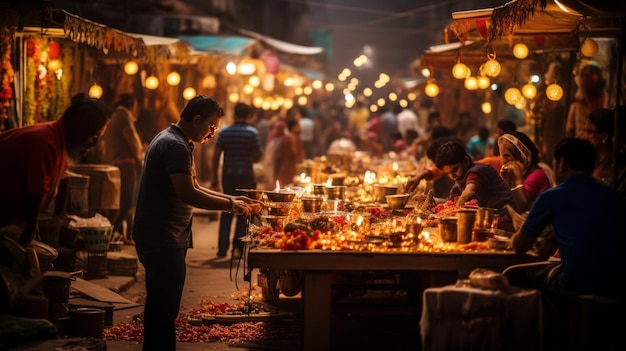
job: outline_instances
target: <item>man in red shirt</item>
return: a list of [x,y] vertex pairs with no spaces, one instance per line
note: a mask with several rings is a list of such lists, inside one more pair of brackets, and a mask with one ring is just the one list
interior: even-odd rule
[[77,159],[96,144],[110,117],[105,105],[97,100],[89,98],[83,94],[74,96],[70,105],[59,120],[9,130],[0,134],[0,164],[3,170],[0,175],[0,228],[15,225],[22,229],[18,241],[22,246],[27,247],[35,236],[40,212],[47,207],[56,193],[59,182],[67,169],[72,159]]

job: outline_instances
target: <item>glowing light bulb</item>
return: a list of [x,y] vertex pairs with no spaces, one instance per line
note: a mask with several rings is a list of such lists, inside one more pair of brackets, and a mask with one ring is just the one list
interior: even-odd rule
[[434,97],[438,95],[440,90],[437,84],[433,81],[429,81],[426,85],[424,89],[425,89],[425,94],[430,97]]
[[501,66],[499,62],[494,59],[489,59],[484,63],[483,67],[484,73],[488,76],[492,77],[496,77],[500,74],[501,70]]
[[89,97],[96,99],[99,99],[103,94],[103,90],[101,86],[96,83],[94,83],[89,89],[88,93]]
[[537,90],[535,86],[531,83],[526,83],[522,88],[522,94],[525,98],[529,99],[533,99],[536,95]]
[[159,85],[159,81],[157,77],[153,75],[148,77],[147,77],[145,81],[145,87],[149,89],[153,90],[157,89]]
[[176,86],[180,84],[181,78],[180,74],[176,72],[171,72],[167,75],[166,79],[167,83],[171,86]]
[[483,102],[481,105],[481,109],[483,113],[488,114],[490,114],[492,111],[492,107],[491,103],[487,101],[488,102]]
[[523,43],[517,43],[513,48],[513,53],[516,58],[521,59],[525,59],[528,55],[529,51],[527,46]]
[[453,66],[452,70],[452,74],[454,78],[459,79],[464,79],[468,77],[471,73],[469,68],[464,64],[460,62],[458,62]]
[[182,94],[184,99],[188,101],[189,100],[196,96],[196,90],[192,87],[188,87],[184,89]]
[[562,98],[563,94],[563,88],[559,85],[556,83],[554,83],[547,86],[546,91],[546,96],[549,100],[554,101],[558,101]]
[[586,38],[583,42],[580,49],[581,53],[586,57],[593,57],[597,54],[598,50],[598,45],[596,41],[590,38]]
[[519,89],[515,88],[516,87],[511,87],[505,91],[505,101],[511,105],[515,105],[517,103],[522,99],[522,95]]
[[125,64],[124,69],[125,73],[129,75],[133,75],[137,73],[138,71],[138,65],[136,62],[132,61],[129,61]]

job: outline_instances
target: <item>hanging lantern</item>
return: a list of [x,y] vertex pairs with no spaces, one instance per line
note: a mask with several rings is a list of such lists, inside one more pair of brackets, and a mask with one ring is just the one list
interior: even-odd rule
[[159,85],[159,81],[157,77],[153,75],[150,76],[145,79],[145,87],[148,89],[153,90],[157,89]]
[[493,59],[488,59],[484,64],[484,71],[486,75],[492,77],[496,77],[500,74],[501,70],[501,66],[497,60]]
[[487,89],[490,85],[491,84],[490,79],[486,76],[482,75],[478,77],[477,78],[478,89]]
[[486,75],[490,77],[496,77],[500,74],[501,70],[501,66],[499,62],[497,61],[496,60],[496,54],[492,47],[488,47],[487,50],[487,56],[488,60],[483,64],[483,70]]
[[585,38],[581,45],[580,52],[586,57],[593,57],[597,54],[598,50],[598,45],[596,41],[591,38]]
[[252,94],[254,91],[254,87],[252,85],[246,84],[243,88],[243,92],[248,95]]
[[180,74],[174,71],[168,74],[166,78],[167,83],[171,86],[176,86],[180,84],[181,78]]
[[94,83],[89,89],[88,93],[89,97],[96,99],[99,99],[103,94],[103,88],[99,85],[96,83]]
[[527,46],[523,43],[517,43],[513,48],[513,53],[516,58],[521,59],[525,59],[528,55],[529,51]]
[[520,90],[515,87],[511,87],[505,91],[504,97],[506,102],[511,105],[515,105],[517,103],[522,99],[522,95],[520,91]]
[[522,88],[522,95],[527,99],[533,99],[536,95],[537,90],[534,84],[530,83],[526,83]]
[[330,82],[325,84],[325,89],[327,92],[331,92],[334,91],[335,86],[334,85],[334,84]]
[[464,64],[459,61],[453,66],[452,70],[452,74],[454,78],[459,79],[464,79],[468,77],[471,73],[471,72],[468,66]]
[[138,71],[138,64],[134,61],[128,61],[124,66],[124,70],[127,75],[133,75],[137,73]]
[[49,59],[57,59],[60,57],[61,51],[59,42],[55,41],[50,41],[48,45],[48,55]]
[[464,86],[467,90],[471,90],[471,91],[479,89],[478,88],[478,83],[476,77],[469,77],[465,79]]
[[554,101],[559,101],[563,96],[563,88],[559,85],[556,83],[554,83],[547,86],[546,91],[546,96],[549,100]]
[[196,96],[196,90],[192,87],[188,87],[184,89],[182,93],[184,99],[188,101],[192,99],[192,98]]
[[433,78],[429,79],[424,89],[425,90],[425,94],[430,97],[435,97],[439,94],[439,90],[440,90]]
[[488,101],[481,103],[481,108],[482,112],[486,114],[490,114],[492,111],[492,106],[490,102]]

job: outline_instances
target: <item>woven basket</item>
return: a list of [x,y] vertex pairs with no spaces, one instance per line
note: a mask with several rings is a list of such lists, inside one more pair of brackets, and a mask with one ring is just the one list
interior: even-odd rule
[[84,247],[87,252],[98,252],[107,251],[110,243],[113,230],[112,226],[107,227],[83,227],[79,228],[80,234],[82,238]]

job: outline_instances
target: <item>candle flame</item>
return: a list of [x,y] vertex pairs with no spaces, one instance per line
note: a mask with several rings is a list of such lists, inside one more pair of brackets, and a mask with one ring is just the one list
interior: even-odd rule
[[363,219],[364,220],[362,216],[359,216],[357,219],[357,223],[355,223],[359,226],[363,223]]
[[328,178],[326,182],[326,186],[332,186],[332,179]]
[[397,163],[398,162],[393,162],[392,169],[395,171],[393,172],[397,172],[399,167]]
[[280,189],[280,185],[278,179],[276,182],[276,187],[275,191],[279,191]]

